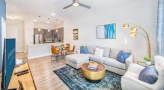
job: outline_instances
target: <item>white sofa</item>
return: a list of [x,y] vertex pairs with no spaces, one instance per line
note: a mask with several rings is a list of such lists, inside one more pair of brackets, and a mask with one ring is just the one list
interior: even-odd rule
[[[79,69],[82,63],[83,64],[84,62],[88,62],[90,59],[90,61],[94,61],[102,63],[105,65],[107,70],[114,72],[121,75],[124,75],[130,64],[133,63],[133,55],[131,55],[126,59],[125,63],[120,63],[120,62],[116,60],[116,58],[120,50],[120,49],[109,48],[103,47],[97,47],[99,48],[104,49],[103,57],[94,56],[93,53],[94,55],[94,50],[96,47],[94,46],[87,46],[89,53],[90,54],[80,54],[78,50],[78,54],[67,55],[66,58],[66,63],[71,66],[77,69]],[[123,50],[126,52],[132,52],[129,50]]]
[[131,64],[128,70],[125,74],[121,79],[121,84],[122,90],[164,90],[164,57],[160,56],[155,56],[155,68],[157,69],[158,73],[158,80],[153,84],[149,84],[145,82],[139,80],[138,78],[140,73],[145,67],[135,64]]

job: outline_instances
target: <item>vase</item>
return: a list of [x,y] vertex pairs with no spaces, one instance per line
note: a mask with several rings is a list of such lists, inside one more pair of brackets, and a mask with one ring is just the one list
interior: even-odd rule
[[146,63],[145,61],[146,65],[151,65],[151,61],[146,61]]

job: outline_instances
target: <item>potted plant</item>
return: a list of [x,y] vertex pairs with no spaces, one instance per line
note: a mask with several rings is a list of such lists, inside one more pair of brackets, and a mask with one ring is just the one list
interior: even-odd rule
[[80,49],[84,48],[84,46],[80,46]]
[[64,44],[61,44],[61,47],[64,47]]
[[146,55],[143,59],[145,60],[146,65],[151,65],[151,58],[150,57],[146,57]]

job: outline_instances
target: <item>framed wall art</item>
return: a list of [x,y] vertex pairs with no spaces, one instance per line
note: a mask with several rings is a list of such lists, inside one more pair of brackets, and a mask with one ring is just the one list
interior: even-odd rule
[[73,40],[79,40],[79,34],[78,29],[73,29]]
[[96,27],[96,35],[97,39],[116,39],[116,24],[114,23],[112,24],[100,25]]

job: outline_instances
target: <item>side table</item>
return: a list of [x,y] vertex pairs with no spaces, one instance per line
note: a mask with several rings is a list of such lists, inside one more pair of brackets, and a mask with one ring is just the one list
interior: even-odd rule
[[147,65],[146,64],[144,61],[137,61],[137,64],[145,67],[148,66],[153,66],[155,64]]

